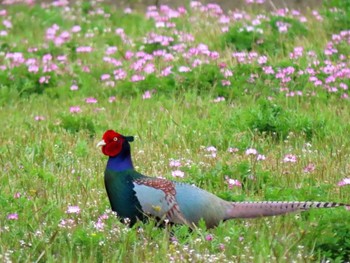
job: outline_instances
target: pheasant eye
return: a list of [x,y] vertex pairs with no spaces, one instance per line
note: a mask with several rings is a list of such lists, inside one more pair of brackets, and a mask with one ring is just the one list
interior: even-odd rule
[[119,138],[115,137],[114,136],[113,141],[117,141],[118,139]]

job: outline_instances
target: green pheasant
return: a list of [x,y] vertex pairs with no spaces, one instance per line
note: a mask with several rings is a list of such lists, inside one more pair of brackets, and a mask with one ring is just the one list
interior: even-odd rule
[[189,184],[158,178],[145,176],[135,170],[133,165],[129,143],[135,139],[131,136],[124,136],[112,130],[107,130],[103,136],[103,140],[98,143],[98,146],[102,146],[102,152],[109,157],[105,173],[104,182],[111,206],[112,210],[116,212],[119,217],[130,219],[130,225],[134,225],[137,220],[145,220],[150,216],[177,224],[185,224],[191,227],[196,226],[202,218],[208,228],[215,227],[222,221],[237,218],[250,218],[279,215],[297,211],[303,211],[313,208],[329,208],[343,206],[349,209],[349,205],[331,202],[283,202],[278,201],[244,202],[232,202],[226,201],[204,190]]

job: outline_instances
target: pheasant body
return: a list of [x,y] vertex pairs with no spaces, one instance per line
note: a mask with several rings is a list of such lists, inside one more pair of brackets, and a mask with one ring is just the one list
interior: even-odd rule
[[131,158],[129,141],[133,141],[133,137],[126,137],[110,130],[104,134],[103,139],[98,145],[103,145],[102,149],[103,153],[109,156],[104,179],[106,189],[112,210],[116,212],[119,217],[129,219],[131,225],[135,224],[137,220],[144,220],[149,216],[168,221],[177,224],[185,224],[191,227],[197,226],[201,218],[205,222],[208,228],[214,227],[222,221],[234,218],[251,218],[263,216],[270,216],[283,214],[295,211],[303,211],[312,208],[326,208],[346,205],[338,203],[318,202],[271,202],[267,201],[257,202],[232,202],[226,201],[206,191],[195,186],[184,183],[167,180],[162,178],[150,177],[141,174],[134,170],[133,164]]

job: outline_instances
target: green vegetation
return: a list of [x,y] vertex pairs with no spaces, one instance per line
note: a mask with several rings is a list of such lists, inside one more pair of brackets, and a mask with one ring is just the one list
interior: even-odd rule
[[[228,200],[308,200],[350,203],[349,183],[337,184],[349,177],[350,140],[349,79],[349,33],[339,33],[349,29],[350,8],[346,1],[327,1],[317,13],[307,12],[300,14],[273,14],[252,8],[248,16],[235,20],[231,14],[229,23],[220,22],[221,14],[214,8],[200,8],[149,10],[145,16],[142,12],[117,11],[113,5],[79,2],[69,7],[12,5],[0,8],[0,143],[0,261],[9,262],[270,262],[345,262],[350,260],[350,212],[343,209],[320,210],[271,218],[248,220],[231,220],[209,230],[203,226],[193,231],[184,226],[168,226],[158,229],[154,220],[131,229],[118,220],[110,210],[103,182],[103,173],[107,159],[95,146],[106,129],[113,129],[123,134],[136,136],[132,148],[135,165],[141,173],[192,183]],[[169,161],[181,160],[184,178],[173,178]],[[243,185],[230,187],[227,178],[239,180]],[[79,206],[79,211],[69,212],[70,206]],[[256,149],[257,154],[247,154],[247,149]]]

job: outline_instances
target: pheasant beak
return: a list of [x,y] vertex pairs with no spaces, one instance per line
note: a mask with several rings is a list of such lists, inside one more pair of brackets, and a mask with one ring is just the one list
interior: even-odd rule
[[97,143],[96,147],[100,147],[106,145],[106,142],[103,140],[101,140],[101,141]]

